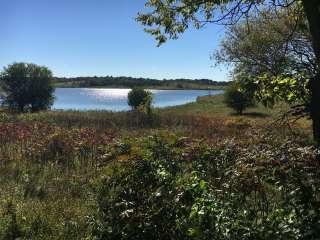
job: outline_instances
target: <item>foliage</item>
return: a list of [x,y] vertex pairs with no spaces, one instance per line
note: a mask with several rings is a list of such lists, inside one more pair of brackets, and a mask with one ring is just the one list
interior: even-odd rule
[[266,105],[273,105],[277,100],[286,101],[292,104],[304,104],[308,105],[310,101],[310,91],[307,90],[309,79],[314,77],[316,70],[315,65],[315,56],[312,47],[311,39],[304,16],[301,12],[298,6],[295,5],[279,12],[270,10],[263,12],[257,17],[252,17],[245,22],[244,21],[230,27],[225,38],[221,44],[222,48],[215,55],[215,59],[220,63],[232,63],[235,67],[234,71],[236,76],[246,76],[247,82],[251,80],[251,85],[255,85],[254,89],[257,99],[262,101]]
[[241,86],[237,83],[235,82],[227,88],[224,95],[225,95],[225,102],[227,106],[234,109],[238,114],[242,114],[244,110],[248,107],[253,106],[254,104],[253,96],[250,95],[245,89],[241,89]]
[[[223,96],[201,97],[196,103],[158,111],[159,123],[151,127],[139,121],[132,123],[132,113],[57,111],[17,114],[2,112],[0,119],[0,179],[1,186],[0,205],[0,236],[7,240],[9,235],[21,239],[93,239],[117,237],[125,239],[128,235],[148,238],[152,236],[174,239],[235,239],[269,239],[271,233],[274,239],[293,239],[300,238],[310,239],[317,234],[318,205],[318,183],[319,169],[316,149],[308,146],[306,132],[301,132],[293,125],[292,130],[272,124],[272,131],[266,131],[265,122],[272,120],[276,110],[266,118],[247,115],[243,116],[230,116],[230,111],[223,103]],[[259,105],[254,111],[267,111]],[[298,233],[296,238],[290,236],[292,232]]]
[[[234,25],[242,19],[245,19],[248,26],[250,26],[251,17],[261,16],[267,10],[275,11],[276,15],[281,10],[285,11],[289,9],[289,18],[295,22],[289,34],[285,35],[281,39],[287,40],[284,48],[275,48],[275,52],[279,50],[284,59],[278,65],[272,55],[270,56],[266,53],[262,55],[264,57],[269,56],[268,62],[272,62],[275,68],[282,68],[286,60],[284,54],[293,50],[299,56],[298,61],[300,61],[309,68],[314,68],[310,79],[303,79],[306,81],[311,80],[309,85],[311,97],[309,103],[303,103],[313,122],[313,127],[314,138],[320,146],[320,111],[317,104],[320,97],[320,79],[319,74],[320,52],[320,39],[319,28],[320,12],[315,10],[320,8],[320,4],[318,0],[264,0],[258,1],[250,0],[246,1],[238,0],[214,1],[208,0],[201,1],[179,0],[176,1],[148,0],[145,5],[149,10],[138,14],[137,20],[148,28],[144,30],[154,36],[160,45],[165,42],[168,38],[175,39],[188,28],[192,23],[196,28],[200,28],[209,23],[218,23],[226,25]],[[310,35],[307,41],[312,42],[312,49],[310,44],[304,45],[306,39],[295,38],[298,41],[290,43],[290,39],[295,37],[296,33],[295,29],[302,29],[299,20],[305,21],[302,23],[304,31]],[[291,71],[287,72],[286,77],[295,77],[294,74],[297,73],[307,74],[302,70],[294,71],[292,68]],[[256,49],[253,44],[248,48],[248,52],[252,49]],[[276,26],[278,21],[271,20]],[[295,10],[290,13],[292,5]],[[314,61],[309,58],[314,56]],[[284,53],[280,50],[285,49]],[[250,66],[254,69],[256,67]]]
[[287,7],[298,1],[294,0],[290,1],[283,0],[273,1],[258,1],[250,0],[246,1],[238,0],[219,0],[215,1],[207,0],[202,1],[180,0],[173,1],[147,0],[145,6],[150,11],[144,12],[140,12],[136,20],[146,27],[146,31],[155,37],[159,45],[167,41],[167,39],[177,39],[179,35],[183,33],[191,26],[193,26],[198,29],[203,27],[208,23],[216,23],[228,25],[234,24],[241,19],[249,16],[250,15],[259,14],[261,9],[271,6],[277,9]]
[[16,110],[22,112],[29,109],[34,112],[37,111],[47,109],[50,107],[53,102],[53,93],[54,89],[52,83],[52,73],[48,68],[35,65],[36,64],[19,63],[15,63],[10,65],[4,69],[1,75],[1,79],[0,83],[5,94],[5,102],[11,109]]
[[16,210],[14,206],[11,202],[7,202],[4,210],[5,210],[0,218],[0,238],[1,240],[16,239],[22,236],[23,235],[22,230],[17,221]]
[[250,16],[244,21],[240,21],[236,24],[228,27],[225,38],[221,41],[221,48],[214,55],[215,59],[220,63],[234,63],[237,67],[240,63],[241,68],[247,68],[253,74],[258,75],[265,72],[269,72],[274,75],[289,73],[293,71],[314,72],[315,58],[312,47],[311,37],[308,28],[304,14],[298,5],[294,5],[289,8],[277,11],[272,8],[261,11],[258,16]]
[[320,219],[319,206],[319,189],[314,182],[318,168],[316,157],[318,153],[310,148],[300,148],[290,142],[280,144],[260,142],[253,146],[238,146],[234,141],[228,141],[218,147],[212,147],[198,142],[188,141],[172,137],[167,139],[156,137],[152,137],[143,143],[143,149],[136,155],[129,156],[128,162],[119,163],[111,167],[107,174],[100,184],[98,198],[100,216],[95,222],[92,234],[96,239],[253,239],[316,239],[320,230],[317,224]]
[[135,111],[136,110],[140,107],[141,108],[151,109],[152,99],[152,93],[145,90],[141,88],[133,88],[128,94],[128,105],[132,107]]
[[[34,161],[38,163],[55,163],[63,165],[67,168],[74,164],[78,161],[89,160],[92,164],[98,160],[97,154],[107,150],[105,146],[112,142],[113,138],[114,138],[112,134],[107,132],[96,133],[86,128],[72,129],[68,130],[58,127],[45,124],[36,123],[32,124],[24,123],[17,124],[13,123],[0,123],[0,142],[3,147],[11,146],[8,149],[9,152],[3,151],[0,152],[0,157],[8,161],[22,158],[29,161]],[[16,153],[15,159],[10,158]]]
[[310,101],[310,90],[308,86],[308,81],[306,81],[306,77],[301,73],[297,74],[293,77],[283,75],[279,75],[274,77],[267,74],[264,74],[256,78],[256,83],[259,87],[259,91],[256,91],[255,95],[263,104],[267,106],[269,105],[273,106],[276,101],[284,101],[290,104],[298,104],[296,103],[306,104],[307,108]]

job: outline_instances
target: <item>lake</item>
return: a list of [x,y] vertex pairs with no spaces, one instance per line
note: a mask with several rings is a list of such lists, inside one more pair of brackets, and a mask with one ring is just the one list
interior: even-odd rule
[[[130,110],[130,108],[127,103],[127,96],[130,89],[109,89],[87,88],[57,88],[55,91],[55,101],[52,109],[58,110],[97,110],[120,111]],[[164,107],[180,105],[196,101],[197,97],[208,95],[214,95],[223,93],[223,90],[153,90],[149,90],[154,94],[153,107]]]

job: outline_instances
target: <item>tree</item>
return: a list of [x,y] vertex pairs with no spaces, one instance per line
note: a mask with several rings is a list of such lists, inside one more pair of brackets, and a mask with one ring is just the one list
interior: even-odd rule
[[151,111],[152,96],[151,92],[145,90],[141,88],[133,88],[128,94],[128,105],[132,107],[132,109],[137,110],[138,108],[145,107],[147,112]]
[[[158,41],[159,45],[163,43],[168,39],[175,39],[191,25],[193,25],[197,28],[201,28],[208,23],[217,23],[229,25],[233,25],[241,19],[260,14],[261,10],[270,7],[277,9],[285,9],[295,4],[299,5],[301,9],[304,13],[308,22],[309,30],[312,40],[313,48],[316,59],[317,69],[320,65],[320,0],[249,0],[245,1],[241,0],[173,0],[166,1],[158,0],[148,0],[145,5],[152,11],[144,13],[139,13],[137,20],[147,27],[146,31],[154,36]],[[311,79],[309,88],[310,92],[310,116],[313,122],[313,131],[316,142],[320,145],[320,108],[317,106],[320,99],[320,74],[318,70],[315,77]]]
[[238,114],[242,115],[244,110],[248,107],[253,106],[254,104],[252,96],[249,95],[245,90],[246,89],[241,89],[241,86],[235,82],[226,88],[224,95],[225,99],[224,100],[227,106],[235,110]]
[[54,97],[53,96],[54,86],[53,88],[52,73],[48,68],[40,66],[34,64],[24,63],[15,63],[4,68],[1,74],[1,81],[0,81],[5,97],[4,96],[5,104],[10,108],[22,112],[30,109],[33,112],[48,109],[52,105]]
[[266,105],[273,105],[278,99],[292,104],[300,105],[300,109],[304,108],[303,115],[309,110],[310,102],[310,92],[307,87],[310,79],[314,78],[317,72],[316,62],[312,46],[310,34],[307,30],[304,15],[300,16],[291,17],[290,12],[295,12],[294,7],[287,11],[273,12],[261,12],[261,14],[246,21],[242,21],[228,28],[224,39],[221,44],[221,49],[214,55],[216,60],[220,63],[231,63],[234,67],[234,74],[244,80],[246,85],[250,88],[254,85],[255,94],[258,100],[262,101]]
[[279,11],[269,10],[260,12],[259,16],[253,16],[243,21],[239,21],[238,23],[228,27],[224,39],[221,43],[221,48],[214,56],[219,63],[232,63],[236,68],[241,64],[241,68],[246,67],[254,75],[258,75],[267,72],[274,76],[281,74],[293,74],[297,72],[304,72],[309,75],[315,75],[317,69],[315,56],[312,47],[311,37],[307,27],[304,14],[299,12],[299,7],[295,6]]

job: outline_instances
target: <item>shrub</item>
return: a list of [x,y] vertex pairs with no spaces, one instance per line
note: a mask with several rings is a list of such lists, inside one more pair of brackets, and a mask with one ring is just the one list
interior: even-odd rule
[[34,64],[22,63],[15,63],[5,68],[1,75],[0,83],[2,88],[4,92],[4,102],[10,109],[17,110],[21,112],[29,109],[34,112],[47,109],[52,105],[53,101],[53,93],[54,89],[52,79],[53,79],[52,72],[48,68],[40,66]]
[[227,106],[233,109],[238,113],[236,114],[242,114],[243,112],[246,108],[254,105],[253,97],[249,94],[243,89],[241,89],[240,85],[237,83],[233,83],[226,89],[225,94],[225,102]]
[[3,213],[1,213],[0,218],[0,240],[14,239],[18,239],[23,235],[21,227],[17,222],[16,209],[12,202],[8,202],[5,207]]
[[130,157],[129,161],[116,164],[111,167],[98,189],[98,201],[100,216],[93,220],[91,236],[95,239],[191,239],[204,240],[215,239],[219,240],[250,239],[318,239],[320,232],[319,224],[320,219],[319,206],[319,189],[317,185],[318,163],[316,159],[318,152],[310,148],[301,148],[290,142],[280,144],[275,141],[271,144],[264,142],[251,146],[246,147],[229,140],[214,148],[203,144],[181,141],[181,139],[152,137],[148,138],[141,153]]
[[152,97],[152,93],[141,88],[133,88],[128,94],[128,105],[133,108],[132,109],[136,110],[139,108],[145,108],[147,112],[152,110],[151,109]]
[[10,120],[10,116],[7,114],[3,112],[0,112],[0,122],[8,122]]

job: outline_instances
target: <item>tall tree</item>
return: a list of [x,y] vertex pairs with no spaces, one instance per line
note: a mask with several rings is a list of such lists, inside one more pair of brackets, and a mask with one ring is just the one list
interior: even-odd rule
[[270,11],[261,13],[260,15],[238,23],[228,28],[220,48],[214,55],[218,63],[231,63],[234,67],[234,78],[243,82],[252,90],[253,85],[257,97],[267,105],[272,104],[278,99],[287,101],[292,104],[299,104],[299,112],[304,114],[309,111],[310,99],[310,92],[307,88],[310,79],[314,78],[317,72],[314,53],[312,49],[311,37],[306,27],[304,15],[291,17],[290,12],[295,12],[293,8],[288,11],[274,12]]
[[[138,21],[147,27],[146,31],[155,36],[159,44],[163,43],[168,39],[175,39],[191,25],[197,28],[200,28],[209,23],[218,23],[228,25],[237,23],[241,19],[260,14],[261,10],[270,7],[277,9],[287,8],[295,4],[301,5],[304,12],[307,18],[309,26],[309,30],[312,37],[313,47],[317,65],[320,65],[320,0],[227,0],[148,0],[145,6],[152,10],[149,12],[140,13],[137,18]],[[311,103],[310,105],[311,111],[310,115],[313,121],[313,125],[314,137],[318,144],[320,144],[320,108],[316,106],[320,98],[320,75],[318,72],[312,80],[310,85],[311,97]]]
[[34,111],[44,110],[50,107],[53,102],[53,90],[54,92],[52,72],[48,68],[40,66],[34,64],[22,63],[15,63],[5,68],[1,74],[0,83],[5,94],[5,102],[11,109],[20,111],[21,112],[28,110]]
[[[302,0],[303,4],[306,15],[308,20],[310,32],[313,38],[313,46],[317,61],[317,65],[319,69],[320,63],[320,0]],[[320,72],[318,72],[316,76],[312,78],[310,83],[311,97],[310,109],[311,113],[311,117],[313,121],[313,130],[315,139],[320,146],[320,109],[319,105],[320,97]]]

